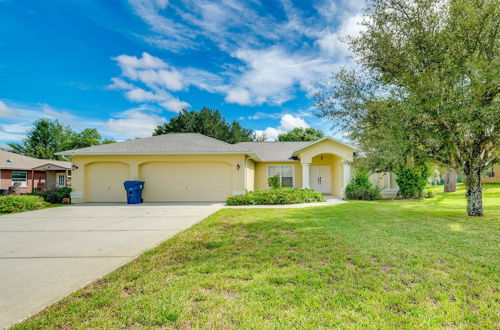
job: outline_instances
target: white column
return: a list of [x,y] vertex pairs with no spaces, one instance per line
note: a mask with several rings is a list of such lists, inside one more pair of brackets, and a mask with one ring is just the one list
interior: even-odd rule
[[310,181],[309,183],[310,177],[310,163],[302,163],[302,188],[305,189],[309,189],[310,187]]
[[347,163],[343,162],[342,164],[343,174],[343,183],[342,192],[344,195],[346,186],[350,183],[351,176],[350,173],[350,165]]
[[391,187],[391,173],[389,172],[387,172],[387,188],[390,189]]

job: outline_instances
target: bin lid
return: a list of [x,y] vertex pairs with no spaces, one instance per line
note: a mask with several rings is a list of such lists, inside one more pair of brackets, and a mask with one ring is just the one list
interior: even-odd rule
[[144,181],[132,180],[128,180],[130,181],[125,181],[124,184],[125,187],[131,187],[140,185],[145,183]]

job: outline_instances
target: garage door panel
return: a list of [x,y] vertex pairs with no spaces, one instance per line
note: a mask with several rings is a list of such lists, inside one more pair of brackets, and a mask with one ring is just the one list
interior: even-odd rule
[[140,169],[141,180],[145,181],[145,188],[143,194],[144,201],[149,202],[176,201],[222,201],[231,195],[232,190],[231,169],[231,165],[220,162],[198,162],[194,163],[186,162],[179,163],[175,162],[155,162],[143,164]]
[[126,202],[126,196],[123,184],[129,177],[129,167],[127,164],[116,162],[98,162],[86,166],[86,198],[88,202]]

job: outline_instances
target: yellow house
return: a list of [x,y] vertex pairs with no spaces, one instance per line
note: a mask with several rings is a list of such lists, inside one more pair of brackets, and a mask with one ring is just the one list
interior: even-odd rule
[[143,195],[144,202],[187,201],[223,201],[229,196],[243,193],[249,191],[268,188],[268,178],[277,175],[283,187],[311,188],[323,193],[341,197],[351,177],[350,165],[356,148],[330,137],[312,142],[246,142],[232,145],[200,134],[190,133],[175,133],[62,152],[61,155],[71,156],[74,167],[72,178],[72,201],[76,203],[83,202],[123,202],[127,199],[122,183],[127,180],[145,180]]
[[500,183],[500,164],[496,164],[491,167],[491,168],[487,170],[483,179],[483,182],[486,183]]

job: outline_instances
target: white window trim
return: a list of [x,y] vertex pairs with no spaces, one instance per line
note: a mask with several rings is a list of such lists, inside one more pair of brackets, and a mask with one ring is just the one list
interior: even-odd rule
[[[281,166],[279,167],[287,166],[291,166],[292,168],[292,188],[296,188],[296,184],[295,165],[281,164],[269,164],[267,165],[266,166],[266,184],[267,188],[271,188],[271,186],[269,184],[269,167],[276,166]],[[281,176],[280,178],[280,185],[281,183]]]
[[[56,176],[56,186],[59,187],[65,187],[66,185],[66,175],[63,173],[57,173]],[[64,185],[60,185],[59,183],[59,179],[61,176],[64,177]]]
[[12,171],[11,174],[11,185],[14,186],[13,175],[15,173],[25,173],[26,177],[26,181],[25,179],[24,183],[21,183],[20,187],[24,187],[22,188],[28,187],[28,172],[26,171]]

